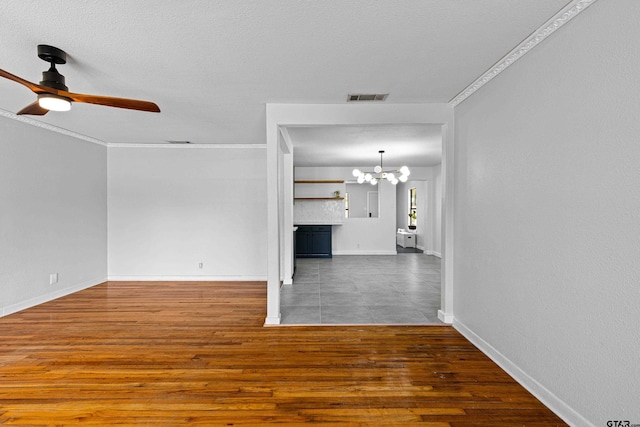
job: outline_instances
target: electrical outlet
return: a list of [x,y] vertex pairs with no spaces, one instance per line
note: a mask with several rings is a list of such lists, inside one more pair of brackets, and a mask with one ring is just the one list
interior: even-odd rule
[[198,265],[198,266],[201,270],[203,268],[203,264],[201,261]]
[[54,273],[50,274],[50,284],[54,284],[58,282],[58,273]]

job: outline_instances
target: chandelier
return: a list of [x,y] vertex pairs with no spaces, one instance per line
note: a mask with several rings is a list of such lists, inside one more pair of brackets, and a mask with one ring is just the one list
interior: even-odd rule
[[[356,177],[358,183],[361,184],[367,182],[375,186],[379,180],[386,179],[395,186],[400,182],[406,182],[410,173],[408,166],[403,166],[398,170],[389,170],[385,171],[383,168],[383,163],[382,159],[384,150],[380,150],[380,165],[375,166],[373,172],[363,172],[358,169],[354,169],[352,173],[354,177]],[[396,174],[400,174],[397,177]]]

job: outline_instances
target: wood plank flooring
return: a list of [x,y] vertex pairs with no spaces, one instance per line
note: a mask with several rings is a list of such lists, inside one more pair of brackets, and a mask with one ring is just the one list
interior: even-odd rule
[[73,425],[218,426],[281,424],[432,426],[553,426],[566,425],[452,328],[447,326],[343,326],[265,327],[266,284],[257,282],[110,282],[0,319],[0,425],[45,426]]

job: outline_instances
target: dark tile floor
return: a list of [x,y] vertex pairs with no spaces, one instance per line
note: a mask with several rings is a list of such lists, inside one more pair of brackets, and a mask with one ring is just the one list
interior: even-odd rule
[[331,259],[303,258],[297,259],[297,268],[293,285],[283,287],[281,293],[281,324],[441,324],[437,317],[437,312],[440,307],[440,259],[423,253],[401,253],[394,256],[335,256]]

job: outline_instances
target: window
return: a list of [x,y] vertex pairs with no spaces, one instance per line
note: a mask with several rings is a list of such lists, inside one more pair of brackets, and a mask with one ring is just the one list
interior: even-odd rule
[[417,195],[416,188],[409,188],[409,217],[408,226],[415,228],[417,225]]

